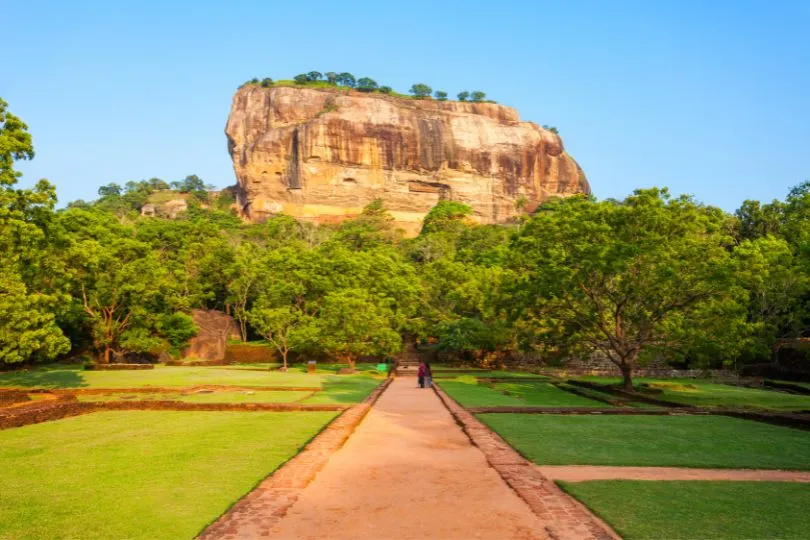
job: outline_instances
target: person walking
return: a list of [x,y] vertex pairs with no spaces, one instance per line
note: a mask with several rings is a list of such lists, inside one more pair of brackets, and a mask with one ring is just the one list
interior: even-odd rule
[[419,365],[417,373],[418,377],[418,383],[420,388],[425,388],[425,377],[426,371],[425,362],[421,361]]
[[429,363],[428,362],[424,362],[425,370],[425,387],[430,388],[432,385],[432,370]]

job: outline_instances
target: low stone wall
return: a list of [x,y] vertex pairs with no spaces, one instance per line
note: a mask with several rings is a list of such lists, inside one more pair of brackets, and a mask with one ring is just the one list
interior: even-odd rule
[[104,371],[108,370],[112,371],[123,370],[147,370],[154,369],[154,364],[137,364],[115,363],[109,364],[86,364],[83,369],[87,370]]

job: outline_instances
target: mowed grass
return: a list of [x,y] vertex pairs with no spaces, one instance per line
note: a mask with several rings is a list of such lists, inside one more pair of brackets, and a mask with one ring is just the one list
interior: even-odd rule
[[324,371],[313,374],[307,374],[304,369],[286,372],[240,369],[230,369],[222,367],[180,367],[159,365],[151,370],[88,371],[79,366],[55,366],[0,373],[0,387],[17,387],[62,389],[77,388],[134,388],[157,387],[184,387],[214,385],[239,386],[320,388],[328,386],[337,387],[344,382],[349,385],[354,384],[347,381],[363,380],[366,386],[374,387],[383,380],[384,376],[374,376],[369,371],[351,375],[336,375],[331,371]]
[[191,538],[270,473],[294,455],[337,414],[332,412],[248,413],[239,412],[124,411],[97,413],[40,424],[0,431],[0,468],[3,472],[0,494],[0,538]]
[[239,391],[218,391],[207,393],[120,393],[77,395],[78,400],[84,402],[125,401],[174,401],[188,403],[293,403],[304,399],[310,396],[313,392],[299,391],[252,391],[243,390]]
[[[708,407],[760,409],[780,411],[789,411],[810,410],[810,396],[794,394],[774,390],[740,387],[697,380],[687,379],[650,379],[640,378],[635,381],[636,385],[643,393],[643,389],[637,385],[644,383],[663,392],[649,393],[650,397],[694,406]],[[582,380],[607,384],[617,384],[619,379],[611,378],[581,377]]]
[[438,381],[441,388],[462,405],[468,407],[530,406],[541,407],[610,407],[610,405],[593,400],[559,389],[548,383],[540,381],[519,381],[499,382],[488,384],[477,382],[475,377],[459,377],[454,380]]
[[611,525],[623,537],[629,540],[652,539],[761,539],[769,538],[792,539],[806,539],[810,531],[810,484],[768,482],[594,481],[578,483],[561,483],[563,489],[577,498]]
[[507,414],[480,414],[479,418],[498,433],[527,458],[540,465],[676,466],[710,468],[749,468],[810,470],[810,432],[756,422],[719,416],[602,416]]

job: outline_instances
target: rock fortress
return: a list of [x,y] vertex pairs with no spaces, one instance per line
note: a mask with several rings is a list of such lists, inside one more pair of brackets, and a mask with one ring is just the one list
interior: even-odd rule
[[424,215],[440,200],[453,200],[469,205],[479,223],[501,223],[524,211],[532,211],[547,198],[591,192],[586,177],[576,161],[566,153],[561,139],[556,133],[520,119],[516,109],[492,103],[420,100],[339,88],[320,88],[244,85],[235,94],[225,130],[237,180],[237,205],[240,216],[258,223],[275,214],[282,213],[318,223],[330,223],[358,215],[366,204],[381,198],[399,226],[410,235],[418,234]]

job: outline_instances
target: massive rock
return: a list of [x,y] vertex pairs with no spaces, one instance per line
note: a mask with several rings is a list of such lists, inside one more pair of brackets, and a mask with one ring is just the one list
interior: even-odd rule
[[358,214],[366,204],[380,197],[401,227],[412,233],[418,232],[423,217],[440,199],[455,200],[472,206],[476,218],[483,223],[504,222],[522,210],[531,210],[548,197],[590,192],[588,183],[580,167],[565,151],[559,136],[530,122],[522,122],[514,109],[497,104],[409,99],[337,88],[263,87],[246,84],[235,94],[226,129],[230,151],[238,181],[237,200],[241,214],[252,221],[261,221],[278,212],[318,222],[330,222]]

